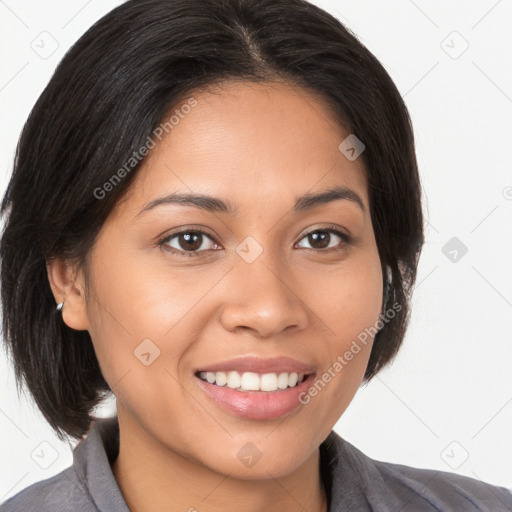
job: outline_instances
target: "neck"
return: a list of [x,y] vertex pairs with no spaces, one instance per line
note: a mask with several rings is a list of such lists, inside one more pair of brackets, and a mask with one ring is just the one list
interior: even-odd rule
[[120,441],[118,457],[111,467],[126,502],[131,512],[172,512],[176,511],[200,512],[205,509],[211,512],[239,512],[241,508],[246,512],[264,512],[296,511],[327,512],[327,504],[320,473],[320,457],[318,449],[300,466],[291,473],[283,477],[275,478],[270,475],[267,479],[250,480],[234,478],[214,471],[202,464],[164,446],[152,437],[143,428],[133,429],[130,424],[122,426],[120,420]]

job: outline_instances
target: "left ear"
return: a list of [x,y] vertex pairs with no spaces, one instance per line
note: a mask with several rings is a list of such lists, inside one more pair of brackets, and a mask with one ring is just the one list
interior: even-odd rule
[[71,328],[77,330],[88,330],[90,325],[87,312],[85,296],[85,283],[82,271],[78,272],[75,264],[58,257],[46,260],[48,278],[56,303],[65,302],[61,312],[64,322]]

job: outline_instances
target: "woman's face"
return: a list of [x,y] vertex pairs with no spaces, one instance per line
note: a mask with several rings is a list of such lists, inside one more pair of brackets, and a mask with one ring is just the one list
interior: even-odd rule
[[[168,454],[233,477],[256,479],[286,475],[311,458],[353,398],[362,380],[373,342],[371,336],[349,362],[344,356],[360,333],[377,323],[382,305],[382,272],[372,226],[362,159],[349,159],[338,147],[347,136],[320,98],[286,84],[228,83],[214,93],[203,90],[192,96],[197,102],[193,108],[183,108],[168,132],[150,151],[127,196],[110,215],[91,252],[88,303],[83,305],[89,330],[103,374],[116,396],[121,429],[129,430],[164,456]],[[311,196],[343,186],[361,199],[333,197],[328,201],[307,201]],[[175,202],[164,199],[172,194],[203,195],[217,199]],[[305,394],[317,381],[316,392]],[[293,388],[296,378],[306,379]],[[253,391],[232,389],[240,385]],[[219,207],[221,201],[231,208]]]

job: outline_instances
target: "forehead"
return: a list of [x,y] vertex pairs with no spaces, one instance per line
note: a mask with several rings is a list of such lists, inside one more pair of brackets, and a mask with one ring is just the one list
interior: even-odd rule
[[191,92],[175,103],[163,120],[161,140],[155,138],[155,146],[149,153],[132,185],[132,200],[139,204],[164,193],[179,192],[207,194],[226,198],[237,208],[247,206],[270,207],[279,199],[294,201],[296,197],[341,185],[354,190],[368,207],[366,176],[362,158],[350,161],[338,147],[350,134],[337,120],[322,97],[289,83],[270,83],[228,82],[216,86]]

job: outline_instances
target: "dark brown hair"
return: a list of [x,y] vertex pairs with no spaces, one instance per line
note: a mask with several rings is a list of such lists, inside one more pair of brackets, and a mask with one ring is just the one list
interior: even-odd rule
[[46,261],[55,256],[71,259],[83,265],[100,229],[116,203],[128,189],[141,164],[136,165],[101,199],[95,191],[109,181],[116,170],[123,168],[135,150],[143,146],[174,103],[190,91],[228,80],[267,81],[278,78],[323,95],[344,128],[366,144],[362,157],[367,176],[372,221],[384,276],[390,275],[389,300],[402,306],[377,334],[364,378],[367,382],[395,356],[403,340],[409,319],[409,300],[424,239],[420,186],[411,123],[404,101],[383,66],[359,40],[333,16],[305,0],[129,0],[95,23],[65,55],[34,107],[24,127],[17,148],[13,172],[1,206],[1,215],[6,218],[0,249],[4,339],[12,357],[19,391],[25,382],[42,413],[62,440],[66,434],[78,438],[88,431],[93,409],[110,390],[100,371],[89,333],[68,328],[57,313],[47,274]]

